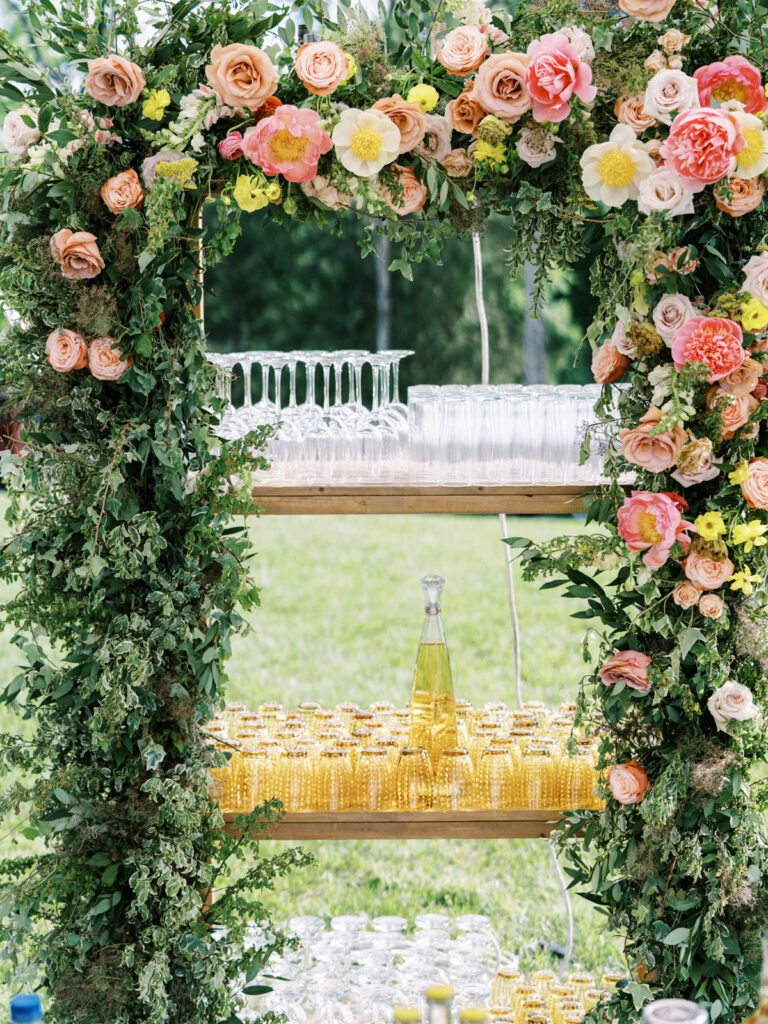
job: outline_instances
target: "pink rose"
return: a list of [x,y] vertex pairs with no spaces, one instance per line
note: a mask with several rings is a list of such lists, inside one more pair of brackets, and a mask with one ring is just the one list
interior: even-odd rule
[[652,661],[651,657],[635,650],[627,650],[617,652],[602,665],[598,672],[601,681],[606,685],[614,685],[622,681],[629,687],[645,694],[651,689],[651,683],[647,671]]
[[696,311],[688,298],[682,293],[671,294],[666,292],[658,301],[654,308],[652,316],[655,327],[668,346],[677,332],[686,322],[696,315]]
[[239,131],[231,131],[219,144],[218,149],[221,156],[228,160],[235,160],[239,158],[243,155],[242,145],[243,139],[243,134]]
[[687,431],[676,425],[672,430],[659,433],[654,433],[662,417],[661,411],[652,405],[640,420],[640,424],[632,430],[626,429],[620,431],[621,449],[624,458],[632,464],[652,473],[661,473],[669,470],[675,465],[678,456],[687,439]]
[[319,158],[331,149],[331,138],[321,126],[321,119],[316,111],[285,104],[277,108],[272,116],[262,120],[255,126],[247,130],[242,142],[242,153],[269,175],[282,174],[289,182],[304,182],[316,177]]
[[618,533],[625,540],[630,551],[644,551],[643,563],[651,568],[659,568],[667,561],[671,547],[679,541],[685,549],[691,542],[684,531],[693,527],[691,523],[683,520],[676,499],[663,492],[657,493],[633,491],[631,497],[627,498],[618,513]]
[[738,155],[746,145],[746,140],[736,118],[725,110],[710,108],[691,110],[678,114],[672,123],[668,137],[662,145],[660,151],[667,167],[679,174],[691,192],[701,191],[706,185],[713,184],[734,171]]
[[665,124],[670,125],[674,114],[700,107],[696,81],[679,70],[665,69],[654,75],[646,87],[643,110],[645,114]]
[[217,44],[211,52],[211,63],[206,68],[207,81],[221,97],[224,103],[234,108],[247,108],[255,112],[277,91],[278,75],[267,54],[258,47],[239,43],[233,43],[223,47]]
[[90,344],[88,350],[88,365],[93,376],[102,381],[116,381],[131,364],[132,360],[128,357],[124,359],[115,339],[108,337],[103,337],[93,340]]
[[437,52],[437,58],[449,74],[458,77],[465,77],[478,69],[485,58],[487,51],[487,37],[478,26],[469,24],[460,26],[448,32]]
[[346,55],[339,45],[330,41],[306,43],[297,50],[294,67],[298,77],[309,93],[318,96],[330,96],[349,75],[349,65]]
[[681,581],[676,584],[672,592],[672,598],[675,604],[686,610],[694,606],[699,602],[701,595],[701,590],[689,581]]
[[727,558],[719,562],[698,553],[692,549],[683,562],[685,575],[688,580],[701,590],[717,590],[724,584],[735,571],[734,563]]
[[713,382],[727,376],[741,366],[746,356],[743,346],[743,334],[740,326],[733,320],[717,317],[695,316],[689,319],[676,331],[671,344],[671,351],[675,366],[678,371],[688,362],[702,362],[710,369],[708,381]]
[[574,95],[587,104],[596,98],[597,90],[592,84],[592,71],[589,65],[581,60],[576,49],[564,33],[544,35],[528,44],[527,54],[531,58],[526,71],[526,84],[533,101],[533,119],[539,122],[560,122],[570,115],[570,100]]
[[748,479],[741,484],[742,495],[749,507],[768,511],[768,458],[759,457],[749,460],[748,469],[749,474]]
[[511,123],[518,121],[524,114],[531,110],[533,102],[526,83],[527,68],[531,58],[526,54],[514,52],[507,52],[489,57],[479,68],[472,90],[472,97],[485,111]]
[[725,608],[723,601],[717,594],[704,594],[699,601],[699,611],[704,617],[714,619],[719,619],[723,616]]
[[144,193],[137,174],[135,170],[129,169],[107,180],[100,190],[100,196],[111,213],[118,214],[129,208],[136,209],[141,206],[144,198]]
[[619,351],[617,347],[608,341],[598,348],[592,360],[591,368],[595,382],[604,384],[613,382],[623,376],[631,361]]
[[50,243],[52,255],[60,265],[62,274],[66,279],[73,280],[89,279],[98,275],[104,268],[105,264],[100,254],[96,237],[88,232],[73,232],[68,229],[62,229],[53,236]]
[[84,85],[86,92],[96,100],[108,106],[123,106],[136,102],[146,85],[145,75],[137,65],[115,54],[105,57],[101,57],[88,61],[88,72]]
[[734,55],[697,69],[694,73],[702,106],[708,106],[713,98],[719,105],[731,100],[736,100],[744,105],[745,113],[758,114],[768,109],[768,102],[761,80],[760,71],[745,58],[739,55]]
[[647,774],[637,761],[631,760],[622,765],[613,765],[608,770],[608,781],[613,797],[621,804],[628,805],[641,802],[644,794],[649,785]]
[[387,188],[382,188],[382,194],[390,208],[399,216],[405,216],[416,211],[425,205],[427,197],[427,187],[417,179],[412,168],[394,164],[393,169],[396,173],[403,191],[396,199]]
[[732,720],[746,721],[760,717],[760,711],[754,706],[752,693],[749,688],[734,681],[729,681],[714,691],[708,700],[707,706],[714,720],[718,731],[728,732],[728,723]]
[[61,331],[55,330],[49,335],[46,345],[46,356],[53,369],[61,373],[67,373],[84,368],[87,364],[87,346],[80,333],[67,329]]

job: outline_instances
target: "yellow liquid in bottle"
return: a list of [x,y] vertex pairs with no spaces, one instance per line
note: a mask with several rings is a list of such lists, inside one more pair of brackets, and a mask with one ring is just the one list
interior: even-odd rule
[[444,643],[420,643],[417,654],[411,705],[411,716],[409,738],[409,746],[421,746],[427,750],[434,770],[444,749],[458,746],[458,734],[451,672],[447,648]]

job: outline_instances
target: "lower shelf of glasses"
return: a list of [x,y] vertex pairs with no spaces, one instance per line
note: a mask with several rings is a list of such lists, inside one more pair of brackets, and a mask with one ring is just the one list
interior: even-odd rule
[[[412,812],[398,811],[365,812],[361,811],[287,813],[281,822],[269,828],[264,837],[270,839],[306,840],[385,839],[390,840],[444,838],[461,839],[484,838],[546,838],[561,820],[561,812],[557,810],[538,810],[517,809],[511,810],[433,811]],[[236,835],[235,814],[227,811],[224,815],[226,832]]]
[[587,484],[572,485],[450,486],[414,485],[326,485],[306,486],[262,483],[254,487],[253,494],[265,514],[272,515],[393,514],[543,514],[556,515],[580,513],[585,508],[584,498],[593,492],[594,487]]

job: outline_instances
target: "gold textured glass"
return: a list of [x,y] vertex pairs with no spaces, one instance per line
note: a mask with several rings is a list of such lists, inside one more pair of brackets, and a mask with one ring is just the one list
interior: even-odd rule
[[[222,811],[234,810],[235,796],[234,776],[231,760],[225,764],[215,765],[210,768],[211,783],[210,788],[212,797],[220,803]],[[214,742],[214,750],[232,755],[233,749],[230,743]]]
[[495,1022],[498,1021],[510,1021],[514,1023],[514,1009],[509,1005],[501,1005],[491,1004],[488,1010],[490,1020]]
[[394,769],[389,753],[384,747],[369,747],[360,751],[356,768],[354,805],[364,810],[373,811],[390,809],[394,804]]
[[523,806],[530,809],[552,808],[556,806],[556,782],[554,761],[549,750],[544,747],[531,746],[523,751],[522,760],[523,766],[522,770]]
[[249,744],[245,744],[240,750],[239,767],[236,783],[237,787],[237,799],[238,809],[247,812],[262,804],[273,795],[271,791],[272,779],[272,768],[267,751],[260,747]]
[[540,995],[544,1000],[548,997],[550,986],[557,981],[557,976],[554,970],[547,968],[543,968],[533,972],[531,976],[531,981],[535,984]]
[[277,795],[287,812],[307,811],[313,809],[314,774],[312,761],[307,751],[298,749],[287,749],[282,752],[278,760]]
[[546,1015],[546,1004],[540,997],[535,996],[530,998],[522,1000],[516,1013],[516,1024],[527,1024],[530,1015]]
[[596,775],[591,757],[579,753],[575,756],[564,755],[560,760],[558,767],[557,802],[559,807],[564,809],[589,808],[593,799],[593,790],[596,784]]
[[499,733],[500,729],[497,723],[486,720],[475,723],[474,730],[470,737],[469,746],[469,751],[475,771],[479,770],[480,759],[483,752],[488,746],[491,740]]
[[339,729],[344,727],[344,721],[341,715],[335,711],[319,708],[313,714],[309,727],[310,731],[317,736],[320,731],[327,729]]
[[527,982],[522,981],[514,986],[512,1000],[511,1004],[517,1017],[524,1001],[536,997],[537,993],[535,986]]
[[554,1024],[563,1024],[563,1019],[566,1014],[580,1014],[583,1018],[584,1010],[581,1000],[575,997],[566,999],[562,999],[557,1002],[552,1015]]
[[572,971],[568,977],[568,983],[574,986],[576,997],[580,999],[584,992],[595,985],[595,979],[593,974],[589,972],[579,971]]
[[304,701],[299,704],[297,709],[306,727],[311,730],[315,713],[322,709],[322,705],[316,701]]
[[268,733],[272,735],[280,728],[285,719],[284,711],[282,705],[276,702],[267,702],[259,706],[259,714]]
[[351,736],[356,739],[363,748],[374,745],[374,732],[368,725],[353,725]]
[[626,975],[620,971],[608,971],[603,974],[601,981],[601,987],[611,992],[616,991],[618,984],[623,981],[627,980]]
[[559,1002],[564,999],[573,998],[575,993],[573,986],[569,984],[555,982],[550,985],[547,999],[548,1011],[550,1016],[554,1016],[554,1011]]
[[445,810],[466,810],[474,806],[474,775],[472,763],[469,753],[465,748],[447,748],[443,751],[439,761],[435,777],[435,808]]
[[397,764],[396,782],[397,804],[399,809],[416,811],[429,809],[433,802],[433,784],[431,762],[426,748],[406,746],[402,750]]
[[534,726],[520,726],[514,725],[509,730],[509,734],[520,749],[521,753],[525,751],[530,744],[535,740],[536,730]]
[[589,1012],[593,1009],[601,1002],[608,1000],[610,997],[610,992],[603,988],[594,987],[587,990],[582,997],[585,1013]]
[[350,809],[352,802],[353,775],[350,758],[344,750],[336,748],[321,751],[317,767],[317,780],[316,803],[318,809],[326,811],[338,811]]
[[349,736],[342,736],[335,739],[333,743],[328,745],[345,751],[349,756],[353,774],[356,770],[361,747],[359,741]]
[[492,994],[492,1003],[499,1006],[512,1007],[516,986],[524,981],[523,972],[516,968],[510,967],[500,967],[494,982]]
[[500,809],[512,807],[514,798],[514,775],[512,759],[507,748],[487,747],[482,753],[476,775],[476,802],[478,807]]
[[234,735],[238,723],[241,716],[248,713],[249,710],[246,704],[239,702],[228,702],[225,706],[224,710],[221,714],[221,719],[224,723],[230,735]]

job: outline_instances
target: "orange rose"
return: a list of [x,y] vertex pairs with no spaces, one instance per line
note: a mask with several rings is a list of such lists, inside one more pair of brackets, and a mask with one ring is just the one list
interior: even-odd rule
[[757,209],[761,204],[765,194],[765,183],[762,176],[744,178],[734,175],[726,180],[721,187],[714,191],[715,203],[720,210],[734,217],[740,217]]
[[738,397],[752,393],[759,382],[762,371],[762,364],[748,356],[740,366],[718,382],[719,388],[730,395]]
[[757,400],[749,393],[736,396],[728,393],[718,386],[710,389],[707,398],[707,406],[710,410],[717,406],[722,416],[723,426],[721,433],[721,440],[730,440],[735,436],[736,432],[748,422],[752,411],[758,404]]
[[608,781],[613,796],[619,803],[627,805],[641,802],[644,794],[650,784],[646,773],[636,760],[630,760],[624,764],[611,766],[608,770]]
[[524,53],[508,52],[491,56],[481,65],[473,86],[473,96],[487,112],[495,115],[503,120],[513,123],[517,121],[532,108],[532,99],[526,85],[526,73],[530,58]]
[[475,25],[469,24],[460,26],[447,33],[437,54],[437,59],[452,76],[465,77],[479,68],[485,57],[487,50],[487,36]]
[[768,458],[760,457],[749,460],[749,478],[741,484],[742,494],[749,507],[768,511]]
[[401,138],[399,152],[403,154],[411,150],[422,141],[426,132],[426,118],[420,106],[414,103],[407,103],[398,93],[390,97],[384,98],[378,101],[373,105],[373,109],[379,110],[388,117],[399,130]]
[[673,8],[675,0],[619,0],[619,8],[626,13],[640,21],[659,22],[665,19]]
[[136,209],[141,206],[144,198],[144,193],[137,174],[135,170],[129,169],[107,180],[100,190],[100,196],[112,214],[118,214],[127,209],[131,208]]
[[691,550],[683,562],[685,576],[697,587],[702,590],[715,590],[721,587],[735,571],[734,563],[728,558],[719,562]]
[[339,45],[332,41],[307,43],[302,45],[297,52],[294,66],[297,75],[309,93],[319,96],[330,96],[349,75],[349,66],[347,57]]
[[669,431],[653,434],[662,417],[661,411],[652,405],[641,419],[638,427],[632,430],[625,429],[620,432],[622,454],[627,461],[652,473],[659,473],[671,469],[675,464],[681,450],[687,439],[687,432],[678,426]]
[[598,383],[610,383],[618,379],[623,375],[630,364],[630,360],[619,352],[615,345],[607,341],[598,349],[593,358],[591,367],[594,379]]
[[67,328],[62,331],[55,330],[49,335],[46,345],[46,356],[53,369],[61,373],[67,373],[84,368],[87,364],[87,347],[85,341],[80,334]]
[[680,581],[675,586],[672,592],[672,598],[675,604],[684,609],[692,607],[699,603],[701,592],[699,588],[689,581]]
[[449,126],[453,131],[478,137],[478,126],[482,120],[488,113],[477,100],[472,89],[465,89],[458,97],[447,104],[445,114],[446,120]]
[[425,205],[427,197],[427,188],[417,178],[412,168],[394,164],[393,169],[397,174],[402,190],[402,195],[396,199],[388,189],[382,187],[382,194],[390,208],[399,216],[405,216],[416,211]]
[[98,101],[108,106],[123,106],[136,102],[146,85],[146,79],[141,69],[135,64],[115,54],[105,57],[101,57],[88,61],[88,72],[84,85],[86,92]]
[[211,52],[211,62],[206,68],[207,81],[221,97],[224,103],[236,108],[244,107],[256,111],[276,92],[278,84],[278,74],[266,53],[258,47],[237,43],[226,46],[216,45]]
[[645,98],[644,94],[629,96],[623,96],[616,100],[614,107],[614,113],[618,121],[629,126],[639,135],[647,129],[655,126],[657,122],[654,118],[643,112]]
[[117,347],[117,341],[110,337],[100,337],[91,342],[88,349],[88,362],[90,370],[93,376],[102,381],[116,381],[133,362],[130,357],[124,359],[121,352]]
[[62,275],[69,280],[89,279],[98,275],[104,269],[105,264],[100,254],[95,236],[87,232],[73,232],[68,229],[62,229],[53,236],[50,243],[52,254],[61,267]]
[[699,610],[702,615],[708,618],[715,619],[721,618],[724,612],[724,604],[721,598],[715,594],[704,594],[699,601]]

